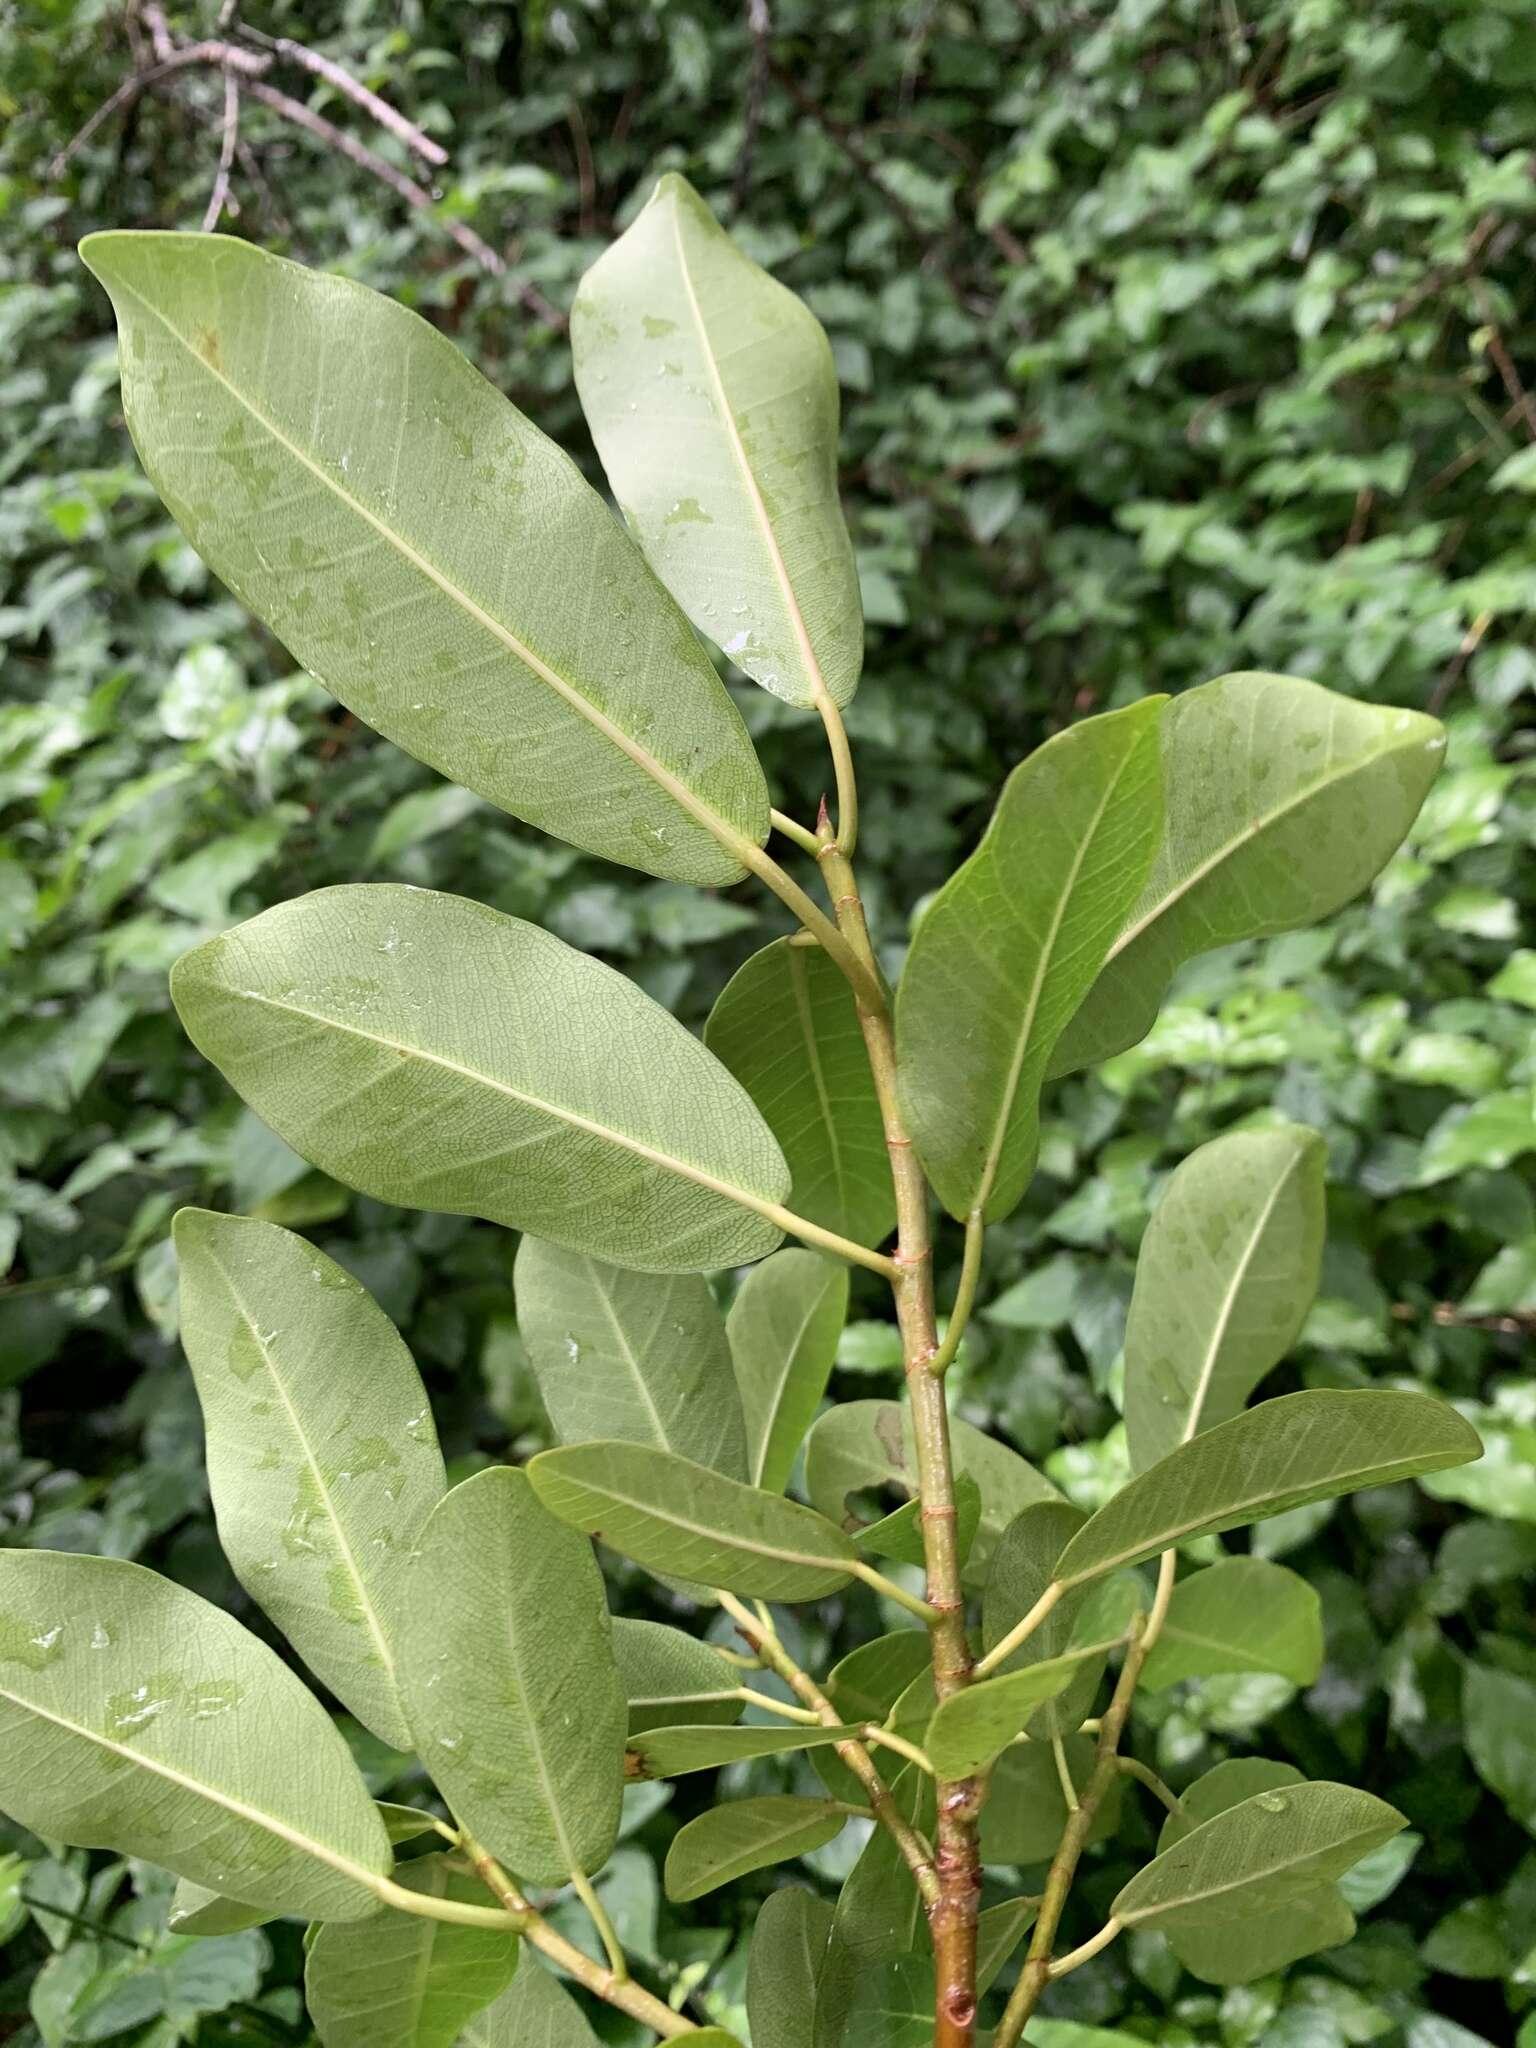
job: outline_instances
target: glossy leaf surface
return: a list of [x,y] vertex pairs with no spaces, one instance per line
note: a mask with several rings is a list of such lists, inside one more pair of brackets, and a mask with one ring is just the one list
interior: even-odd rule
[[693,1037],[630,981],[535,927],[461,898],[385,884],[335,887],[281,905],[184,955],[172,974],[172,994],[188,1034],[265,1121],[314,1164],[365,1193],[407,1206],[481,1216],[652,1272],[704,1270],[762,1256],[779,1242],[779,1226],[762,1212],[787,1192],[787,1173],[771,1135],[741,1089]]
[[263,1221],[183,1209],[174,1224],[180,1289],[180,1333],[198,1391],[206,1428],[209,1480],[222,1548],[243,1585],[321,1679],[379,1738],[399,1750],[412,1746],[397,1682],[398,1613],[411,1546],[447,1484],[426,1394],[410,1354],[390,1321],[352,1275],[300,1237]]
[[613,491],[652,565],[694,621],[756,682],[791,703],[810,706],[823,691],[838,705],[853,695],[862,662],[862,615],[853,555],[838,499],[838,384],[828,340],[807,306],[733,245],[687,180],[672,172],[661,178],[645,208],[583,278],[572,313],[572,341],[579,395]]
[[[175,518],[212,569],[352,711],[420,759],[509,812],[606,858],[677,880],[719,885],[740,878],[739,843],[765,840],[769,813],[763,777],[739,716],[683,616],[568,457],[521,415],[425,320],[355,282],[306,270],[225,235],[134,233],[90,236],[81,254],[110,294],[122,330],[123,400],[141,460]],[[575,576],[589,601],[571,604]]]

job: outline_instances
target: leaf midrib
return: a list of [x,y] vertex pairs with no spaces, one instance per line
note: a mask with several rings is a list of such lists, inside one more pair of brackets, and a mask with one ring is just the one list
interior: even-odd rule
[[182,347],[203,374],[217,384],[282,448],[401,556],[628,758],[691,817],[745,866],[744,850],[756,844],[707,805],[654,756],[456,584],[451,577],[382,520],[286,434],[227,377],[215,367],[151,300],[119,275],[116,283]]
[[[1171,1899],[1164,1899],[1120,1917],[1123,1925],[1129,1926],[1152,1915],[1160,1915],[1269,1881],[1332,1849],[1339,1849],[1380,1830],[1357,1827],[1351,1835],[1298,1853],[1257,1872],[1251,1872],[1221,1884],[1213,1884]],[[1320,1877],[1319,1886],[1330,1881]]]

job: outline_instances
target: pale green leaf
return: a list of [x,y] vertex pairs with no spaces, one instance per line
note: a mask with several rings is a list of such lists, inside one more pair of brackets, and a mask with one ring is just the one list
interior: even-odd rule
[[206,1426],[209,1483],[221,1544],[239,1580],[319,1677],[371,1731],[397,1750],[412,1747],[396,1673],[398,1608],[410,1550],[447,1483],[425,1391],[409,1352],[386,1315],[351,1275],[300,1237],[263,1221],[183,1209],[173,1229],[180,1282],[180,1335],[195,1380]]
[[895,1226],[895,1198],[882,1118],[850,984],[825,951],[784,938],[759,951],[736,973],[718,998],[705,1026],[705,1043],[746,1089],[772,1130],[790,1167],[796,1213],[861,1244],[878,1245]]
[[421,1809],[394,1802],[378,1801],[376,1807],[391,1843],[400,1844],[412,1841],[437,1831],[438,1823],[433,1815]]
[[594,1443],[544,1452],[527,1469],[539,1496],[551,1513],[655,1572],[751,1596],[786,1601],[817,1599],[847,1583],[857,1553],[847,1536],[811,1509],[740,1483],[673,1456],[621,1443]]
[[1100,1669],[1104,1658],[1120,1637],[1075,1645],[1051,1658],[975,1683],[939,1702],[923,1745],[941,1778],[962,1778],[986,1768],[1024,1729],[1037,1707],[1067,1689],[1085,1665]]
[[739,1719],[743,1703],[740,1698],[740,1674],[704,1642],[666,1625],[636,1619],[614,1618],[612,1648],[627,1700],[630,1735],[669,1724],[729,1723]]
[[1243,939],[1295,929],[1325,918],[1365,888],[1402,841],[1440,767],[1444,730],[1423,714],[1353,701],[1299,678],[1245,671],[1184,692],[1170,702],[1161,725],[1165,826],[1161,848],[1097,980],[1058,1043],[1050,1071],[1062,1074],[1109,1057],[1146,1036],[1176,968],[1194,955]]
[[[1182,1964],[1203,1981],[1224,1986],[1246,1983],[1278,1971],[1304,1956],[1345,1943],[1355,1932],[1354,1915],[1331,1879],[1280,1903],[1259,1907],[1213,1929],[1202,1926],[1174,1926],[1167,1937]],[[1202,1823],[1255,1796],[1283,1791],[1305,1782],[1295,1766],[1253,1757],[1229,1759],[1198,1778],[1181,1797],[1179,1810],[1166,1819],[1159,1840],[1159,1850],[1173,1847]]]
[[1314,1893],[1322,1883],[1340,1876],[1369,1851],[1394,1835],[1406,1824],[1401,1814],[1369,1793],[1337,1783],[1306,1783],[1258,1793],[1208,1819],[1161,1852],[1121,1889],[1110,1910],[1126,1926],[1155,1926],[1167,1931],[1225,1928]]
[[1324,1651],[1321,1604],[1317,1593],[1303,1578],[1275,1563],[1257,1557],[1233,1557],[1183,1579],[1175,1588],[1164,1627],[1144,1667],[1141,1683],[1149,1690],[1161,1690],[1182,1680],[1237,1672],[1272,1672],[1301,1687],[1313,1684],[1320,1673]]
[[785,1887],[773,1892],[756,1913],[749,1953],[746,1998],[753,2048],[812,2048],[817,1979],[827,1950],[833,1916],[832,1904],[796,1887]]
[[1131,1482],[1091,1518],[1058,1559],[1057,1577],[1069,1585],[1142,1561],[1193,1536],[1243,1526],[1319,1500],[1468,1462],[1481,1452],[1476,1432],[1454,1409],[1434,1397],[1410,1391],[1380,1389],[1365,1391],[1314,1390],[1283,1396],[1248,1410],[1185,1443]]
[[1162,818],[1158,731],[1166,699],[1154,696],[1126,709],[1083,721],[1048,740],[1010,776],[979,848],[931,902],[918,924],[899,986],[896,1015],[899,1086],[909,1129],[940,1200],[958,1218],[978,1209],[991,1221],[1015,1208],[1032,1176],[1038,1145],[1038,1101],[1054,1045],[1089,989],[1142,886],[1157,847]]
[[1464,1700],[1467,1749],[1476,1772],[1505,1805],[1514,1820],[1536,1835],[1536,1682],[1514,1672],[1474,1663],[1467,1667]]
[[672,172],[661,179],[643,211],[584,276],[573,307],[571,332],[578,392],[612,488],[651,563],[690,616],[754,681],[793,704],[846,703],[856,688],[862,661],[862,618],[853,555],[837,496],[838,384],[827,336],[802,302],[735,247],[686,180]]
[[633,1779],[668,1778],[772,1755],[812,1749],[859,1738],[856,1726],[824,1727],[800,1723],[730,1727],[672,1725],[629,1736],[626,1774]]
[[[517,1968],[519,1945],[516,1933],[459,1925],[388,1909],[367,1920],[321,1928],[307,1955],[304,1981],[307,2010],[323,2048],[455,2048],[464,2028],[507,1989]],[[396,1879],[405,1889],[434,1899],[486,1905],[489,1897],[476,1877],[455,1868],[445,1854],[431,1854],[402,1865]]]
[[681,1828],[669,1847],[663,1874],[667,1898],[680,1903],[696,1899],[750,1872],[796,1858],[830,1842],[845,1824],[846,1816],[829,1801],[785,1795],[735,1800],[708,1810]]
[[402,1205],[485,1217],[618,1262],[652,1271],[705,1270],[762,1256],[780,1241],[777,1205],[788,1178],[774,1139],[741,1089],[682,1026],[624,977],[532,925],[460,898],[386,883],[327,889],[280,905],[183,956],[172,973],[172,994],[188,1034],[266,1122],[314,1163],[365,1193]]
[[135,1564],[77,1554],[0,1550],[0,1811],[46,1838],[146,1858],[195,1883],[250,1905],[322,1919],[355,1919],[377,1910],[372,1883],[389,1872],[386,1834],[343,1741],[319,1703],[275,1654],[220,1609]]
[[247,1906],[216,1891],[181,1878],[177,1884],[167,1918],[167,1931],[173,1935],[217,1938],[263,1925],[276,1917],[269,1908]]
[[216,574],[348,708],[414,755],[509,812],[610,860],[683,881],[720,885],[740,878],[742,846],[763,843],[769,827],[765,782],[740,718],[681,613],[567,456],[522,416],[428,322],[355,282],[299,268],[226,235],[112,234],[89,236],[81,254],[111,296],[120,325],[124,407],[143,463],[179,525]]
[[407,1584],[402,1672],[407,1709],[421,1755],[454,1813],[507,1866],[534,1883],[558,1884],[601,1867],[614,1846],[619,1824],[627,1711],[610,1641],[610,1623],[602,1579],[590,1546],[547,1514],[521,1471],[493,1466],[456,1486],[427,1522]]
[[578,2002],[532,1955],[525,1955],[510,1988],[490,2007],[478,2015],[460,2035],[458,2048],[601,2048]]
[[[1057,1558],[1086,1519],[1084,1512],[1064,1502],[1041,1502],[1025,1509],[1008,1527],[993,1554],[983,1598],[983,1647],[989,1650],[1029,1613],[1052,1582]],[[1087,1584],[1066,1593],[1000,1669],[1007,1673],[1054,1657],[1068,1650],[1075,1625],[1091,1590]],[[1038,1737],[1066,1736],[1078,1728],[1102,1673],[1102,1663],[1086,1659],[1069,1685],[1030,1716],[1029,1731]]]
[[1181,1443],[1238,1412],[1257,1385],[1295,1343],[1317,1290],[1326,1224],[1324,1188],[1326,1148],[1319,1134],[1297,1125],[1231,1133],[1198,1148],[1172,1174],[1142,1239],[1125,1337],[1125,1417],[1133,1468],[1143,1470]]
[[657,1274],[627,1270],[527,1235],[519,1246],[514,1271],[518,1328],[559,1442],[607,1439],[652,1444],[741,1480],[748,1476],[742,1409],[724,1324],[705,1280],[695,1273]]
[[809,1251],[790,1249],[776,1253],[748,1273],[725,1319],[729,1345],[746,1425],[749,1480],[770,1491],[782,1492],[827,1386],[847,1311],[848,1279],[845,1267]]

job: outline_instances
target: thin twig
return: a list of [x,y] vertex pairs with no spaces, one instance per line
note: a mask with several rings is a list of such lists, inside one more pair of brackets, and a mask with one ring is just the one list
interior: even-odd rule
[[131,73],[54,157],[47,170],[50,179],[58,179],[76,154],[112,115],[138,98],[147,88],[176,73],[197,66],[215,66],[235,69],[254,81],[269,69],[271,60],[223,42],[207,41],[186,45],[148,67]]
[[240,95],[237,71],[227,67],[224,74],[225,98],[220,155],[216,177],[202,223],[202,232],[213,232],[230,201],[230,175],[239,138],[238,134]]
[[744,203],[749,185],[770,69],[772,22],[767,0],[747,0],[747,25],[752,47],[743,117],[743,131],[733,184],[733,198],[738,208]]
[[1439,715],[1462,676],[1470,660],[1491,626],[1493,613],[1486,610],[1474,619],[1436,683],[1427,702],[1426,708],[1431,716]]
[[321,78],[366,111],[377,124],[393,134],[425,162],[439,169],[448,163],[448,152],[396,109],[333,60],[289,38],[271,38],[243,23],[240,32],[280,57]]

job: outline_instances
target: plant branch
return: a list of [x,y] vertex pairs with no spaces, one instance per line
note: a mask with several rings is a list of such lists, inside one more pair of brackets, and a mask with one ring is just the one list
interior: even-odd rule
[[730,844],[744,865],[780,898],[807,930],[814,935],[852,984],[857,1001],[885,1008],[885,997],[873,956],[864,957],[850,943],[842,931],[798,884],[762,849],[744,837],[731,839]]
[[930,1626],[938,1619],[938,1612],[934,1606],[920,1596],[913,1594],[866,1561],[860,1561],[850,1567],[855,1577],[883,1596],[895,1602]]
[[[524,1938],[594,1995],[641,2022],[667,2040],[698,2030],[695,2024],[628,1977],[617,1978],[612,1970],[595,1962],[542,1918],[518,1889],[511,1878],[476,1840],[466,1833],[462,1836],[463,1848],[473,1869],[504,1908],[504,1915],[492,1916],[505,1924],[508,1918],[516,1922]],[[416,1900],[419,1895],[404,1892],[406,1899]],[[447,1901],[436,1901],[432,1904],[453,1904]]]
[[1094,1956],[1115,1939],[1122,1929],[1122,1923],[1112,1916],[1095,1935],[1049,1966],[1048,1977],[1052,1981],[1066,1975]]
[[873,1723],[863,1725],[861,1732],[866,1741],[889,1749],[913,1764],[930,1777],[936,1777],[935,1767],[925,1751],[915,1744]]
[[978,1209],[967,1216],[961,1277],[943,1338],[927,1369],[932,1376],[942,1377],[957,1356],[975,1301],[980,1275],[985,1229],[981,1213]]
[[783,1230],[850,1263],[857,1264],[894,1281],[897,1269],[895,1260],[822,1227],[779,1204],[764,1201],[750,1204],[756,1212],[774,1222]]
[[610,1916],[595,1888],[584,1874],[572,1870],[572,1885],[594,1925],[608,1959],[611,1974],[617,1983],[628,1983],[630,1975],[627,1959]]
[[225,98],[220,155],[214,184],[202,222],[202,232],[213,232],[230,201],[230,176],[238,141],[240,95],[237,71],[227,67],[224,74]]
[[448,152],[390,104],[328,57],[288,38],[273,38],[243,23],[239,32],[277,56],[319,76],[369,114],[377,124],[392,133],[425,162],[439,169],[448,163]]
[[1005,1663],[1049,1615],[1066,1590],[1061,1581],[1052,1581],[1026,1615],[983,1656],[976,1663],[974,1669],[976,1678],[984,1678]]
[[747,1704],[802,1725],[822,1725],[820,1714],[811,1708],[793,1706],[747,1687],[740,1687],[736,1695]]
[[847,731],[839,709],[824,688],[816,697],[816,707],[822,719],[833,761],[837,796],[837,822],[836,845],[844,857],[851,860],[856,846],[858,829],[858,808],[857,785]]
[[[938,1898],[939,1880],[927,1847],[899,1811],[880,1772],[862,1743],[850,1740],[834,1744],[837,1755],[859,1779],[869,1799],[873,1816],[892,1834],[926,1903]],[[839,1714],[812,1678],[793,1661],[774,1630],[731,1594],[716,1588],[716,1596],[752,1649],[814,1712],[824,1726],[841,1726]]]
[[1148,1766],[1134,1758],[1121,1756],[1117,1760],[1117,1767],[1120,1773],[1133,1779],[1142,1784],[1154,1794],[1170,1813],[1176,1814],[1183,1813],[1182,1802],[1161,1777]]
[[786,813],[773,808],[770,812],[770,820],[775,829],[813,857],[819,855],[820,843],[812,832]]

